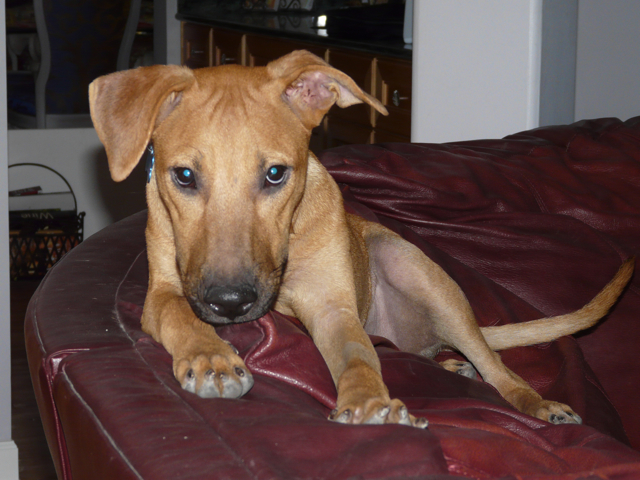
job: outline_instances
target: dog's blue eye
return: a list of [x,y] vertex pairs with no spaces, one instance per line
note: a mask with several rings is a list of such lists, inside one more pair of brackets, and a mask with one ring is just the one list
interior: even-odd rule
[[287,167],[280,165],[276,165],[278,166],[273,166],[269,168],[267,172],[266,177],[267,186],[275,186],[281,184],[285,178],[285,174],[287,170]]
[[174,177],[178,185],[183,188],[196,188],[195,175],[193,171],[188,168],[183,168],[182,167],[174,169]]

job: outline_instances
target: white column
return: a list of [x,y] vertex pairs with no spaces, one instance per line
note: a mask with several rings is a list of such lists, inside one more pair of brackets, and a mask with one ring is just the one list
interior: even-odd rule
[[624,120],[640,114],[640,2],[636,0],[579,0],[579,11],[577,69],[575,115],[576,119],[607,117],[617,117]]
[[[0,480],[18,480],[18,451],[11,435],[11,363],[10,340],[10,292],[9,269],[9,233],[8,222],[7,143],[7,113],[6,90],[6,38],[4,30],[0,34],[0,100],[0,155]],[[5,0],[0,0],[0,25],[5,25]]]
[[19,480],[18,451],[17,447],[13,441],[9,440],[9,441],[0,442],[0,480]]
[[[541,96],[545,76],[575,79],[575,69],[562,67],[559,62],[550,61],[542,62],[543,36],[545,36],[545,48],[551,47],[562,37],[548,20],[560,14],[552,6],[553,0],[418,0],[414,2],[413,51],[412,142],[441,142],[501,137],[519,131],[540,126],[541,115],[557,90],[552,89],[552,94]],[[552,122],[560,117],[552,112],[544,117],[545,122]],[[574,5],[577,0],[566,0]],[[575,63],[575,46],[573,56]]]
[[180,48],[180,23],[175,17],[177,13],[177,0],[154,0],[154,51],[155,63],[160,64],[175,64],[179,65],[181,61]]

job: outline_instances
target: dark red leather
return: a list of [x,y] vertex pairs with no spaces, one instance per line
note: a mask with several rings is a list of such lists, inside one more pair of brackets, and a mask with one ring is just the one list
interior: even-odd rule
[[[170,355],[140,330],[139,321],[147,284],[143,211],[89,238],[52,269],[31,302],[25,327],[31,372],[46,432],[60,478],[89,479],[272,478],[563,478],[640,479],[640,453],[625,444],[640,448],[640,417],[635,407],[640,371],[633,346],[638,345],[638,276],[602,325],[576,338],[563,338],[550,344],[504,351],[504,361],[546,397],[570,403],[586,421],[584,426],[553,426],[516,412],[489,385],[446,372],[434,362],[398,351],[383,338],[373,337],[391,394],[404,400],[415,415],[428,417],[431,426],[425,431],[399,426],[342,426],[325,420],[335,402],[335,388],[318,350],[294,321],[275,312],[253,323],[220,329],[220,334],[234,343],[257,379],[254,388],[241,400],[201,399],[182,390],[172,376]],[[464,289],[482,325],[513,322],[570,311],[587,302],[612,276],[624,258],[638,251],[640,228],[640,121],[639,117],[625,123],[609,119],[535,130],[502,139],[439,145],[396,144],[343,147],[326,152],[321,159],[342,186],[348,209],[396,229],[446,269]]]

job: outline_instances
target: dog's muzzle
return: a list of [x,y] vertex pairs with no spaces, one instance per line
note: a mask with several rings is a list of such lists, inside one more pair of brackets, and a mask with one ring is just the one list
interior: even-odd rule
[[197,317],[204,322],[214,325],[224,325],[250,322],[258,319],[267,314],[274,304],[277,298],[287,260],[281,262],[279,267],[272,270],[266,275],[258,276],[252,272],[244,275],[236,275],[235,281],[220,275],[211,274],[198,277],[188,277],[184,279],[183,284],[186,298]]

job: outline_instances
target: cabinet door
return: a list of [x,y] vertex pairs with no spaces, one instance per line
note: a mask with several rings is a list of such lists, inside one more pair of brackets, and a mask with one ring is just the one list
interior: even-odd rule
[[368,144],[372,143],[373,131],[370,125],[364,125],[340,118],[331,113],[327,119],[326,149],[344,145],[359,144]]
[[[343,50],[330,49],[328,56],[329,64],[350,76],[363,91],[371,94],[372,80],[372,72],[373,56],[361,53],[351,52]],[[371,107],[365,104],[357,104],[344,109],[334,106],[330,112],[330,117],[334,117],[357,123],[362,126],[371,127]]]
[[374,116],[374,126],[376,131],[384,131],[410,138],[411,124],[411,103],[412,81],[411,75],[412,67],[409,61],[385,58],[376,60],[376,96],[385,106],[390,114],[386,117],[376,112]]
[[208,67],[213,65],[212,53],[213,47],[212,43],[213,39],[211,27],[189,23],[182,23],[182,64],[192,68]]
[[410,143],[410,136],[397,134],[395,133],[383,130],[375,130],[372,136],[373,138],[371,143],[389,143],[387,142],[396,143]]
[[215,29],[213,33],[215,52],[214,58],[216,66],[220,65],[231,64],[246,65],[245,52],[245,36],[238,32],[220,29]]
[[264,66],[271,61],[281,57],[295,50],[305,49],[324,59],[326,49],[313,45],[276,38],[252,35],[247,35],[246,39],[247,51],[247,65],[252,66]]
[[314,128],[311,133],[309,148],[313,153],[317,155],[325,149],[327,148],[326,143],[326,117],[318,127]]

